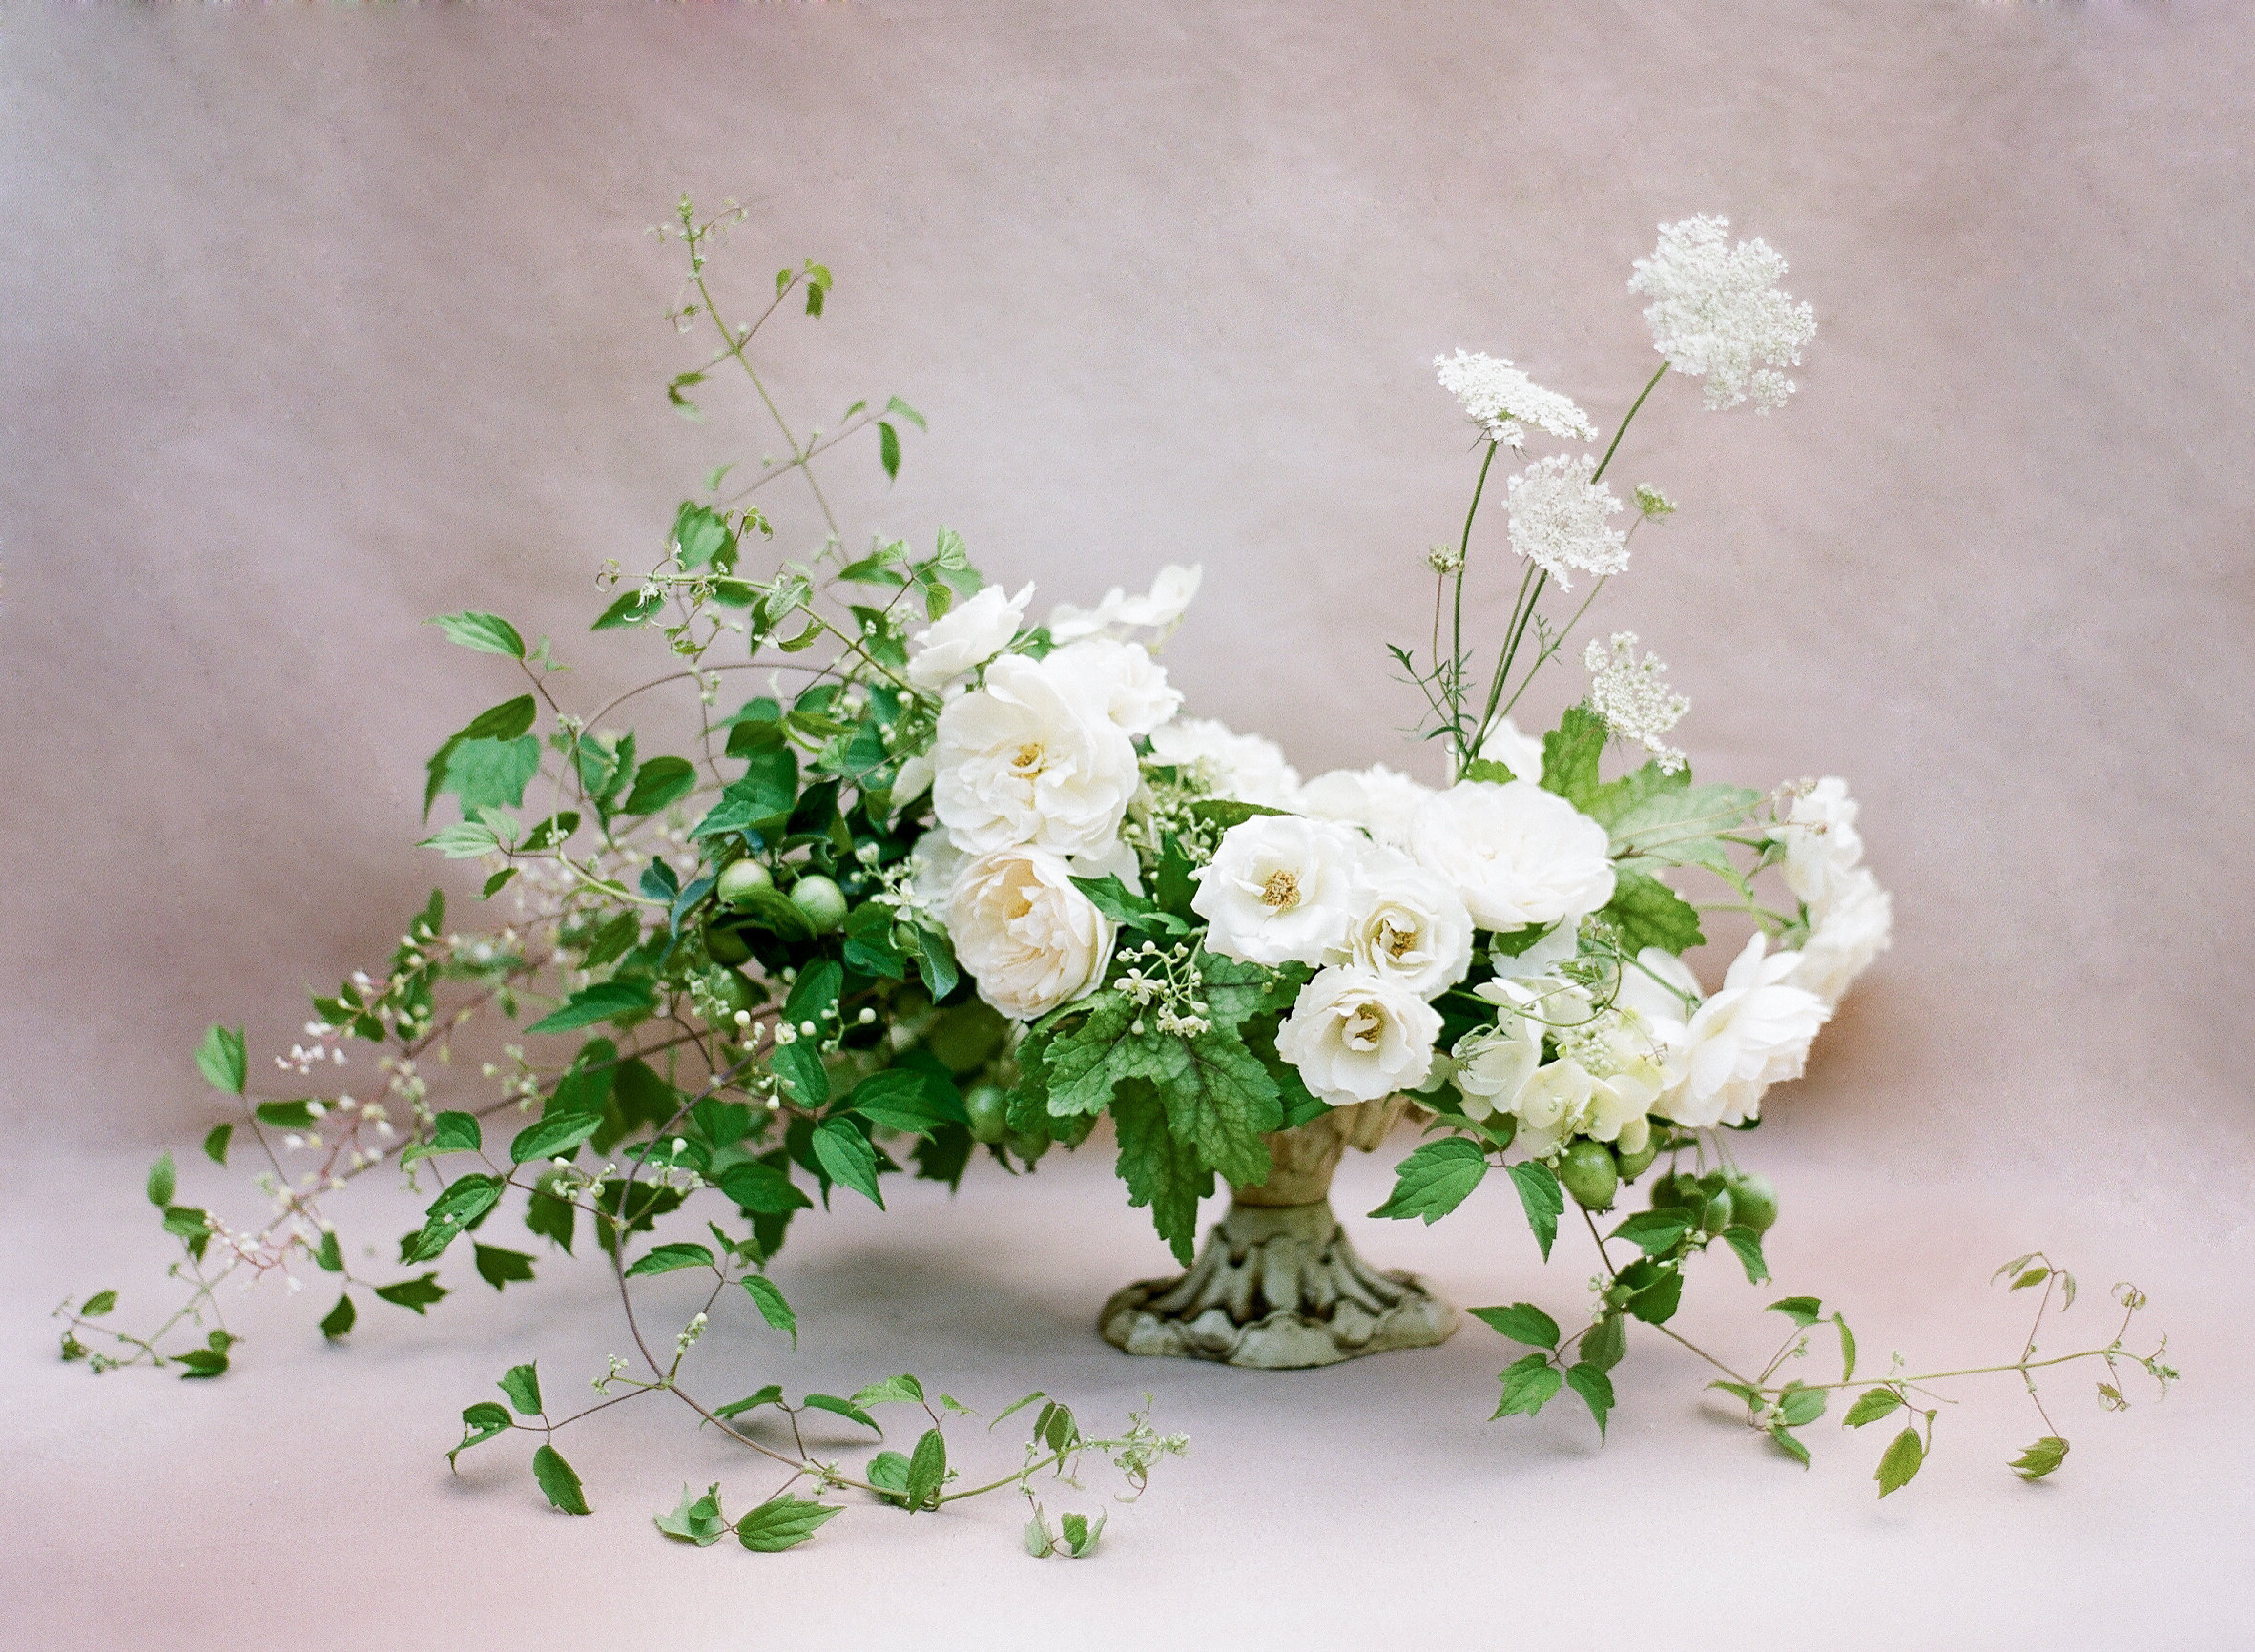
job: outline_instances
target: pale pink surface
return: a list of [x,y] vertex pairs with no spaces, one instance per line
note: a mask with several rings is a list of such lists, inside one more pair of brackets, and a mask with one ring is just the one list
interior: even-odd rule
[[[408,1645],[465,1612],[492,1644],[867,1644],[921,1615],[940,1644],[1530,1642],[1739,1646],[1790,1632],[1839,1646],[2228,1646],[2245,1641],[2248,1297],[2248,489],[2250,24],[2223,6],[1562,9],[873,6],[692,10],[10,11],[0,31],[0,365],[10,940],[0,965],[16,1150],[10,1561],[0,1613],[24,1645]],[[244,1017],[260,1052],[296,1032],[302,988],[375,960],[441,869],[406,850],[427,751],[508,686],[418,621],[469,606],[559,635],[582,694],[638,679],[649,653],[582,634],[601,558],[641,566],[706,466],[775,446],[716,386],[706,426],[673,420],[656,386],[699,358],[662,325],[675,267],[642,233],[681,188],[755,206],[725,263],[742,281],[812,254],[838,273],[831,315],[779,331],[777,384],[803,423],[896,389],[933,420],[889,489],[866,454],[831,472],[850,531],[960,529],[989,572],[1082,604],[1170,560],[1204,560],[1208,588],[1167,659],[1198,712],[1275,734],[1304,773],[1409,756],[1383,734],[1414,714],[1376,645],[1424,632],[1420,547],[1454,531],[1471,469],[1429,359],[1459,345],[1510,356],[1610,425],[1651,360],[1624,276],[1661,219],[1718,210],[1784,250],[1824,329],[1784,414],[1705,416],[1690,386],[1663,385],[1621,464],[1684,503],[1589,621],[1639,630],[1695,705],[1678,734],[1706,778],[1849,774],[1900,935],[1748,1151],[1785,1188],[1778,1287],[1837,1295],[1875,1357],[1991,1358],[2017,1325],[1987,1270],[2041,1242],[2097,1285],[2137,1278],[2191,1379],[2165,1406],[2100,1418],[2079,1376],[2056,1389],[2076,1454],[2057,1484],[2026,1491],[1997,1465],[2038,1429],[2008,1383],[1969,1397],[1915,1487],[1874,1506],[1872,1441],[1824,1426],[1806,1477],[1701,1412],[1689,1359],[1639,1345],[1603,1457],[1576,1415],[1490,1427],[1496,1338],[1293,1376],[1124,1360],[1088,1332],[1105,1291],[1164,1262],[1093,1146],[1072,1165],[803,1226],[778,1273],[810,1325],[797,1357],[737,1327],[708,1339],[714,1387],[830,1387],[906,1367],[979,1404],[1050,1386],[1104,1419],[1147,1387],[1197,1446],[1079,1567],[1023,1560],[1008,1504],[933,1521],[859,1511],[790,1558],[673,1550],[642,1524],[687,1479],[760,1487],[676,1419],[623,1411],[570,1444],[600,1513],[579,1523],[545,1512],[507,1444],[447,1479],[435,1450],[502,1366],[531,1354],[569,1392],[621,1341],[598,1274],[569,1267],[496,1303],[472,1277],[428,1324],[370,1304],[348,1353],[257,1300],[238,1375],[209,1388],[54,1367],[42,1313],[67,1291],[160,1291],[139,1168],[170,1143],[197,1198],[233,1198],[189,1151],[217,1109],[182,1060],[204,1022]],[[1468,1301],[1579,1302],[1585,1251],[1538,1274],[1519,1218],[1495,1195],[1437,1229],[1367,1224],[1365,1249]],[[1687,1313],[1740,1353],[1768,1334],[1719,1262]],[[1376,1205],[1384,1165],[1356,1160],[1340,1208]],[[1579,682],[1562,671],[1525,726],[1543,724]],[[406,1225],[369,1189],[366,1237]]]

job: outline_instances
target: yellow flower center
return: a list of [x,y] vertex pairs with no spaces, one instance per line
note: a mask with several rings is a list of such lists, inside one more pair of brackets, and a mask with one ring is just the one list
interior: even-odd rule
[[1274,911],[1283,911],[1296,905],[1300,898],[1300,889],[1297,876],[1293,871],[1280,869],[1272,873],[1263,886],[1260,898],[1265,905]]

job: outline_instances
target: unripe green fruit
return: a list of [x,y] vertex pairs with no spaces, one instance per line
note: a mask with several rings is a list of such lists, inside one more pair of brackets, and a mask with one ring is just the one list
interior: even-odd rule
[[1708,1197],[1701,1225],[1703,1230],[1709,1235],[1716,1235],[1734,1223],[1735,1205],[1732,1193],[1727,1188],[1711,1193]]
[[1610,1208],[1619,1190],[1620,1175],[1612,1150],[1605,1144],[1583,1137],[1569,1145],[1560,1158],[1559,1175],[1565,1187],[1584,1208],[1601,1211]]
[[1753,1229],[1757,1233],[1765,1232],[1775,1224],[1778,1214],[1778,1200],[1776,1191],[1769,1179],[1757,1173],[1746,1173],[1737,1178],[1730,1190],[1736,1223]]
[[722,968],[710,971],[700,981],[714,1000],[717,1001],[718,1010],[708,1019],[723,1022],[733,1022],[734,1013],[750,1009],[754,1002],[754,992],[750,982],[734,969]]
[[842,926],[848,910],[847,898],[837,883],[827,877],[817,874],[802,878],[789,890],[789,897],[810,922],[817,934],[834,932]]
[[1050,1148],[1052,1139],[1045,1132],[1012,1132],[1006,1135],[1007,1150],[1029,1167]]
[[738,932],[714,926],[705,930],[706,952],[715,962],[732,966],[742,964],[751,958],[751,949]]
[[1656,1136],[1648,1136],[1645,1147],[1633,1153],[1623,1151],[1616,1147],[1620,1175],[1624,1182],[1631,1181],[1642,1174],[1655,1160],[1659,1151]]
[[990,1144],[1003,1141],[1007,1133],[1005,1091],[994,1084],[980,1084],[967,1091],[963,1098],[971,1134],[977,1142]]
[[733,908],[747,905],[755,893],[773,888],[773,878],[767,868],[756,859],[743,858],[732,863],[720,873],[715,887],[718,899]]
[[1701,1198],[1694,1179],[1672,1173],[1663,1173],[1652,1185],[1651,1202],[1653,1209],[1696,1208]]

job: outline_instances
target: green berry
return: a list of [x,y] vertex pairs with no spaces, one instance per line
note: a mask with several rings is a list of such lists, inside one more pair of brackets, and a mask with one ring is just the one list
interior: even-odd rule
[[1029,1168],[1050,1148],[1051,1139],[1046,1132],[1027,1132],[1010,1131],[1005,1138],[1007,1149]]
[[1006,1115],[1006,1094],[999,1085],[981,1084],[972,1087],[963,1097],[971,1135],[977,1142],[990,1144],[1003,1141],[1007,1133]]
[[1624,1182],[1633,1180],[1642,1174],[1655,1160],[1659,1152],[1657,1133],[1648,1136],[1645,1147],[1633,1153],[1616,1148],[1621,1177]]
[[748,905],[755,892],[773,888],[773,878],[767,868],[756,859],[743,858],[732,863],[720,873],[715,887],[718,898],[733,909]]
[[707,953],[715,962],[730,966],[740,965],[751,958],[751,949],[738,931],[714,926],[704,931]]
[[1567,1146],[1559,1161],[1559,1175],[1565,1187],[1584,1208],[1601,1211],[1611,1208],[1619,1188],[1620,1173],[1612,1150],[1603,1143],[1582,1137]]
[[1733,1224],[1735,1217],[1735,1203],[1732,1193],[1727,1188],[1708,1194],[1701,1224],[1702,1230],[1710,1235],[1717,1235]]
[[828,877],[817,874],[801,878],[791,887],[789,897],[810,922],[817,934],[830,933],[842,927],[848,909],[846,898],[837,883]]
[[1702,1196],[1698,1191],[1695,1179],[1669,1172],[1658,1177],[1651,1187],[1651,1205],[1653,1209],[1697,1208]]
[[1769,1179],[1757,1173],[1747,1173],[1739,1176],[1730,1188],[1735,1222],[1759,1233],[1765,1232],[1775,1224],[1778,1213],[1778,1200],[1776,1190]]

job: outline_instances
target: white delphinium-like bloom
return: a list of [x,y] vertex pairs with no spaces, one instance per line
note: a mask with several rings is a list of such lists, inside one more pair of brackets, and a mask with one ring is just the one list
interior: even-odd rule
[[1397,852],[1375,846],[1365,850],[1355,868],[1351,914],[1337,960],[1394,981],[1430,1001],[1465,977],[1472,959],[1473,920],[1462,900],[1449,881]]
[[1592,640],[1584,650],[1584,665],[1592,678],[1588,700],[1613,734],[1639,742],[1658,759],[1661,773],[1672,774],[1683,768],[1686,754],[1665,742],[1665,736],[1691,708],[1688,699],[1673,692],[1664,681],[1666,667],[1654,652],[1637,656],[1638,635],[1632,631],[1613,632],[1607,645]]
[[1104,975],[1116,938],[1114,926],[1070,880],[1074,870],[1064,858],[1037,848],[1014,847],[981,855],[966,861],[954,880],[946,910],[947,928],[959,959],[975,981],[980,998],[1004,1015],[1023,1022],[1033,1019],[1094,988]]
[[986,586],[950,609],[947,613],[915,635],[906,671],[908,681],[916,688],[935,694],[1003,651],[1016,634],[1035,587],[1029,582],[1012,596],[998,586]]
[[1498,719],[1483,740],[1478,754],[1480,759],[1501,763],[1511,770],[1516,779],[1539,782],[1542,778],[1544,760],[1542,737],[1522,733],[1508,715]]
[[1408,845],[1413,857],[1455,884],[1479,926],[1501,932],[1581,918],[1606,905],[1617,883],[1605,828],[1531,780],[1505,783],[1463,782],[1422,802],[1412,820]]
[[1053,651],[1046,660],[1053,670],[1071,680],[1088,700],[1103,707],[1113,722],[1131,736],[1148,734],[1173,717],[1183,702],[1183,694],[1168,684],[1167,675],[1143,645],[1101,636],[1082,639]]
[[1607,518],[1625,507],[1605,484],[1593,481],[1597,461],[1593,455],[1557,455],[1539,461],[1509,480],[1507,497],[1509,545],[1514,552],[1544,568],[1566,591],[1572,589],[1570,570],[1583,569],[1602,577],[1624,571],[1628,564],[1625,532],[1608,526]]
[[1800,1077],[1810,1043],[1831,1011],[1815,993],[1790,983],[1802,960],[1791,951],[1765,956],[1766,938],[1758,932],[1729,967],[1721,989],[1701,1004],[1668,1056],[1670,1084],[1653,1109],[1680,1124],[1698,1128],[1738,1124],[1758,1116],[1762,1096],[1770,1084]]
[[1394,981],[1348,967],[1323,968],[1299,991],[1291,1014],[1276,1032],[1277,1054],[1293,1063],[1311,1091],[1334,1105],[1379,1099],[1424,1084],[1431,1071],[1442,1019],[1423,999]]
[[1435,363],[1441,387],[1459,400],[1468,417],[1482,427],[1490,439],[1517,449],[1524,444],[1523,425],[1531,424],[1558,438],[1596,439],[1595,427],[1569,398],[1537,385],[1510,361],[1459,349],[1453,357],[1436,357]]
[[1177,717],[1151,733],[1151,750],[1154,762],[1196,773],[1215,795],[1273,808],[1293,808],[1300,786],[1299,774],[1274,742],[1259,735],[1238,734],[1217,720]]
[[1316,965],[1344,942],[1354,905],[1358,839],[1345,828],[1291,816],[1255,816],[1226,832],[1211,862],[1190,873],[1198,887],[1190,905],[1209,924],[1207,947],[1237,960],[1272,966],[1292,960]]
[[1788,270],[1786,259],[1759,238],[1729,247],[1727,217],[1701,216],[1662,227],[1652,258],[1636,260],[1628,289],[1655,300],[1644,313],[1657,348],[1675,370],[1705,379],[1705,404],[1711,410],[1724,410],[1750,399],[1761,413],[1782,405],[1797,386],[1777,368],[1797,364],[1817,331],[1811,306],[1792,299],[1775,286]]
[[1433,794],[1433,789],[1380,763],[1364,770],[1334,770],[1305,783],[1297,790],[1297,811],[1314,817],[1363,828],[1376,844],[1397,849],[1406,844],[1409,820],[1418,804]]
[[940,716],[933,752],[935,814],[958,848],[972,855],[1028,843],[1060,856],[1103,853],[1110,849],[1141,777],[1133,743],[1107,713],[1078,692],[1068,674],[1023,655],[1003,655],[987,668],[983,687],[950,702]]
[[1123,588],[1112,587],[1095,608],[1084,609],[1069,604],[1057,604],[1046,624],[1053,639],[1062,644],[1091,636],[1121,633],[1140,627],[1164,632],[1179,622],[1202,584],[1202,565],[1168,565],[1160,569],[1148,595],[1128,597]]
[[1796,897],[1815,908],[1860,865],[1864,845],[1855,825],[1860,806],[1848,795],[1847,782],[1839,776],[1826,776],[1797,795],[1785,822],[1772,834],[1785,847],[1787,857],[1780,870],[1782,878]]
[[1790,984],[1812,992],[1829,1006],[1836,1006],[1852,984],[1892,942],[1892,898],[1868,869],[1857,868],[1841,876],[1828,887],[1823,901],[1810,906],[1810,931],[1800,951],[1800,960],[1790,979]]

